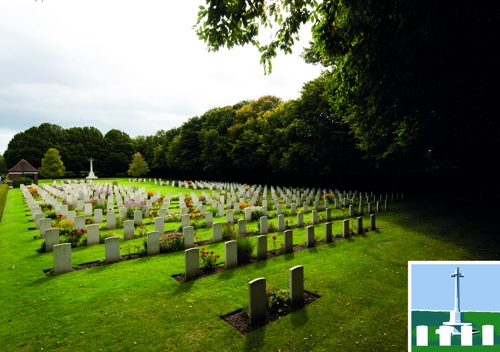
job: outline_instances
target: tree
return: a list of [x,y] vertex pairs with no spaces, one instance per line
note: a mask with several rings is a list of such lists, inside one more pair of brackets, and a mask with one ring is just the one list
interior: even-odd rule
[[103,146],[106,151],[103,156],[104,160],[102,166],[104,173],[109,176],[126,172],[129,162],[131,156],[133,156],[133,142],[129,135],[121,131],[113,129],[105,133]]
[[42,159],[41,164],[40,171],[43,176],[50,178],[55,178],[63,176],[65,171],[65,167],[62,160],[58,150],[54,148],[49,148]]
[[[206,42],[209,50],[248,44],[254,44],[261,53],[261,61],[267,73],[271,70],[270,61],[279,50],[289,53],[301,25],[308,21],[312,22],[313,42],[303,54],[306,61],[327,66],[332,72],[325,87],[333,116],[341,116],[349,125],[357,140],[357,144],[379,168],[416,170],[424,168],[468,168],[472,170],[487,167],[492,170],[495,151],[499,149],[500,120],[496,118],[493,102],[487,93],[496,84],[496,62],[490,50],[500,13],[485,6],[472,6],[465,2],[454,3],[416,0],[290,1],[252,1],[226,2],[207,0],[206,5],[200,7],[196,29],[199,38]],[[258,43],[259,27],[277,26],[276,34],[268,45]]]
[[1,154],[0,157],[0,175],[6,175],[8,170],[6,164],[5,159]]
[[138,178],[147,175],[149,172],[149,168],[147,163],[141,154],[141,153],[138,152],[133,155],[132,163],[129,165],[128,174],[130,176]]

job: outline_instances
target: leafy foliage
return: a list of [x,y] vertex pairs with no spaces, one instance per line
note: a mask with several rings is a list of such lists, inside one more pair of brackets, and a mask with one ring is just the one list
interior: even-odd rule
[[129,165],[128,174],[129,176],[136,177],[141,177],[147,175],[149,172],[149,168],[147,163],[141,154],[141,153],[138,152],[133,155],[132,163]]
[[42,164],[40,168],[40,171],[42,175],[48,178],[55,178],[60,177],[64,175],[65,167],[62,161],[58,150],[54,148],[49,148],[45,154],[42,160]]

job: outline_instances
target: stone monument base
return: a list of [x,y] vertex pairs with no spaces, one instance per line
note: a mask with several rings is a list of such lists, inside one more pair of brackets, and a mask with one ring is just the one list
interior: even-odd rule
[[95,174],[93,172],[92,170],[86,178],[86,179],[90,180],[96,179],[99,177],[95,176]]

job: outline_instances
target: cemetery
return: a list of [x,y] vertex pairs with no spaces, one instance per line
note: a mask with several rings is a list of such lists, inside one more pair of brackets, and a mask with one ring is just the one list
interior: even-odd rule
[[[143,350],[214,350],[213,344],[219,344],[216,350],[331,350],[335,348],[405,350],[407,345],[406,332],[407,258],[468,259],[494,255],[495,248],[480,242],[472,243],[462,234],[472,229],[463,223],[451,224],[441,215],[453,235],[460,228],[459,235],[444,245],[441,238],[427,236],[430,227],[417,219],[438,213],[431,203],[425,208],[402,193],[380,194],[370,191],[288,187],[214,182],[131,178],[127,179],[44,180],[9,191],[2,221],[0,243],[8,251],[2,258],[2,285],[10,290],[2,295],[4,303],[2,336],[8,338],[12,350],[67,349],[69,345],[76,350],[113,350],[139,348]],[[27,319],[35,311],[41,318]],[[408,210],[421,215],[409,217]]]

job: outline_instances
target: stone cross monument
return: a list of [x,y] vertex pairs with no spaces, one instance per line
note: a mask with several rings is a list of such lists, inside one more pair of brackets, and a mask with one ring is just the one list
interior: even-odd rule
[[[451,312],[450,310],[450,322],[443,322],[443,325],[448,326],[453,326],[452,335],[459,335],[462,333],[456,328],[473,324],[469,323],[465,323],[461,322],[460,299],[460,287],[459,282],[460,278],[464,278],[464,274],[459,272],[459,267],[456,267],[455,272],[451,274],[451,277],[455,279],[454,308]],[[477,331],[472,332],[477,334]]]
[[90,170],[89,175],[85,178],[90,180],[94,179],[98,179],[97,178],[94,174],[93,169],[93,161],[94,159],[92,157],[89,159],[90,163]]

